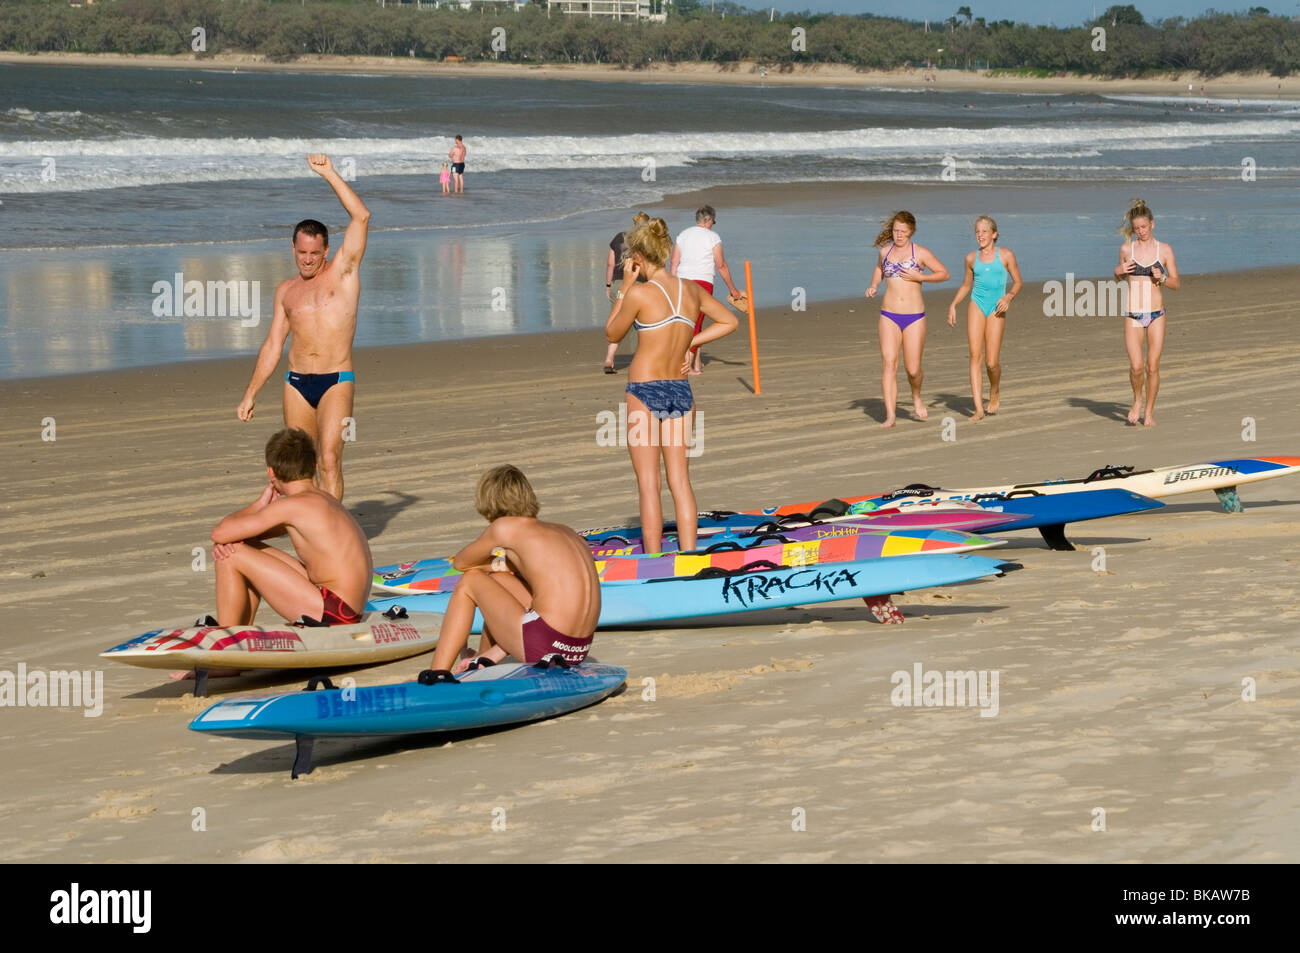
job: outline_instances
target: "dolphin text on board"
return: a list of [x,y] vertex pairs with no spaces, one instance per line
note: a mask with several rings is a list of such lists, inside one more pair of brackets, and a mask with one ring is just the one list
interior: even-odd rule
[[1166,475],[1164,482],[1167,485],[1185,480],[1189,480],[1239,475],[1240,470],[1230,467],[1205,467],[1180,471]]

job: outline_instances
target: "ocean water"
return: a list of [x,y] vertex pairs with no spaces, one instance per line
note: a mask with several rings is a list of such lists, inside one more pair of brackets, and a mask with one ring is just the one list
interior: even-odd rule
[[[1106,273],[1115,263],[1118,221],[1130,198],[1141,194],[1157,211],[1157,236],[1176,246],[1181,270],[1188,273],[1293,263],[1300,238],[1300,104],[1283,100],[1216,100],[1119,95],[1057,96],[880,89],[603,83],[542,78],[479,79],[0,65],[0,319],[0,378],[19,378],[253,353],[264,336],[275,285],[294,273],[288,245],[292,223],[313,216],[340,231],[347,220],[328,186],[306,167],[306,153],[327,151],[373,212],[357,338],[360,346],[601,326],[609,309],[602,292],[606,244],[636,210],[671,194],[726,185],[790,184],[790,201],[776,206],[729,192],[717,226],[737,282],[751,259],[758,305],[788,304],[799,289],[813,302],[861,294],[871,272],[871,243],[882,217],[907,206],[922,222],[918,237],[959,273],[938,295],[955,288],[976,213],[992,212],[1029,281]],[[236,282],[258,301],[239,315],[174,313],[176,275],[184,282]],[[465,196],[441,197],[436,177],[456,132],[469,147]],[[674,232],[693,223],[687,213],[668,221]]]

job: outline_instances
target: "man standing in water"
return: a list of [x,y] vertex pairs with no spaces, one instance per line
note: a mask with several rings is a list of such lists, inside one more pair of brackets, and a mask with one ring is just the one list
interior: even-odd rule
[[454,184],[454,191],[462,194],[464,190],[463,177],[467,150],[462,140],[462,136],[458,134],[448,156],[452,164],[452,169]]
[[328,259],[328,231],[322,223],[308,218],[296,224],[291,241],[299,275],[281,283],[275,291],[273,320],[257,358],[254,372],[236,413],[241,421],[252,420],[256,396],[277,367],[287,337],[292,334],[288,372],[283,390],[284,425],[308,432],[318,448],[317,483],[340,501],[344,493],[341,459],[345,427],[352,414],[355,383],[351,355],[360,289],[359,269],[367,241],[369,210],[333,167],[328,155],[309,155],[308,165],[329,183],[350,217],[342,246],[333,259]]

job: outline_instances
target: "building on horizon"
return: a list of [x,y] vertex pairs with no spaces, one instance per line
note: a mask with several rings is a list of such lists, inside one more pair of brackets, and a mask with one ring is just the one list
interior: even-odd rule
[[665,20],[666,14],[653,15],[651,0],[547,0],[548,15],[554,11],[569,15],[595,17],[605,17],[621,20]]

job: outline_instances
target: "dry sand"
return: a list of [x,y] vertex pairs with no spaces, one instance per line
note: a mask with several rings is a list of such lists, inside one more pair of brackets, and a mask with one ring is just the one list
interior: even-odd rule
[[[1018,533],[1002,553],[1027,567],[1002,579],[906,595],[903,627],[876,625],[860,603],[770,612],[726,625],[600,632],[594,657],[629,669],[629,690],[595,708],[546,723],[466,737],[319,742],[314,773],[290,782],[291,745],[199,737],[185,725],[206,704],[153,671],[107,666],[103,716],[62,709],[0,709],[6,767],[0,786],[0,856],[9,861],[1164,861],[1300,861],[1300,790],[1293,745],[1300,723],[1300,478],[1246,487],[1244,515],[1223,514],[1210,493],[1177,499],[1158,513],[1074,526],[1075,553],[1048,552],[1036,535]],[[878,490],[917,480],[960,486],[1083,474],[1106,463],[1154,466],[1241,455],[1300,453],[1297,269],[1189,278],[1172,301],[1158,428],[1124,426],[1129,395],[1119,318],[1043,318],[1037,289],[1027,288],[1009,318],[1003,412],[971,424],[964,333],[933,322],[925,358],[930,419],[881,432],[875,308],[856,300],[761,314],[762,396],[753,396],[745,333],[714,345],[696,389],[705,431],[692,476],[702,507],[741,507]],[[246,359],[0,384],[5,495],[0,597],[6,621],[0,669],[100,669],[97,652],[156,623],[212,608],[212,574],[191,569],[213,523],[261,489],[260,445],[279,424],[277,391],[268,387],[252,425],[233,416],[255,356]],[[623,449],[596,446],[597,412],[616,408],[625,378],[600,374],[601,336],[586,332],[359,351],[357,441],[345,451],[348,500],[372,535],[377,562],[448,553],[482,529],[470,501],[481,470],[508,459],[533,476],[547,517],[582,527],[620,522],[635,515],[634,477]],[[892,672],[923,668],[998,671],[1000,713],[891,706]],[[426,659],[354,672],[361,685],[411,678]],[[215,695],[300,682],[278,673],[216,683]],[[44,417],[55,417],[57,440],[40,440]],[[1241,700],[1245,677],[1257,681],[1258,700]],[[1245,417],[1254,419],[1259,441],[1242,442]],[[945,416],[956,421],[956,441],[941,440]],[[492,831],[493,808],[505,809],[506,830]],[[1097,807],[1106,810],[1106,831],[1091,830]],[[929,293],[933,313],[952,291]]]
[[1264,73],[1231,73],[1210,77],[1190,72],[1168,72],[1144,78],[1113,79],[1064,73],[1049,77],[1016,76],[997,71],[945,69],[931,72],[921,69],[870,70],[837,64],[792,65],[788,69],[775,66],[764,69],[756,62],[655,64],[638,70],[600,64],[557,64],[535,65],[488,63],[451,64],[411,58],[371,56],[306,55],[287,62],[270,61],[260,54],[237,53],[156,55],[148,54],[44,53],[0,52],[0,63],[229,70],[347,73],[506,78],[521,77],[576,80],[757,85],[852,86],[1037,93],[1111,93],[1188,95],[1188,84],[1193,84],[1195,96],[1289,98],[1300,96],[1300,86],[1292,77],[1280,78]]

